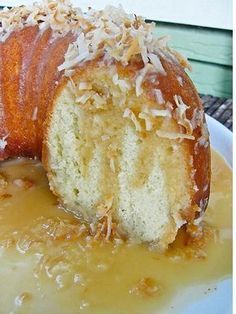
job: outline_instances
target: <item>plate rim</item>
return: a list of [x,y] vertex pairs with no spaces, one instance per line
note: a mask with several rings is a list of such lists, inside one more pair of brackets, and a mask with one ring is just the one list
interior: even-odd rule
[[206,114],[205,115],[208,128],[210,135],[210,142],[211,148],[212,148],[218,152],[224,159],[230,168],[232,169],[233,159],[233,132],[231,131],[227,128],[221,123],[212,117]]

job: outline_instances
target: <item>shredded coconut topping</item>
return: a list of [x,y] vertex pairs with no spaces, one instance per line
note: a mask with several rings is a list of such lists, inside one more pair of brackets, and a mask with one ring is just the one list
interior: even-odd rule
[[37,119],[38,109],[37,105],[34,109],[32,116],[32,121],[38,120]]
[[121,91],[126,92],[126,91],[131,89],[131,87],[130,83],[124,80],[119,79],[117,72],[115,75],[114,73],[113,79],[113,83],[116,85],[118,85]]
[[158,72],[163,73],[161,74],[166,75],[166,73],[159,58],[156,54],[152,53],[150,53],[147,55],[153,65],[157,71]]
[[1,139],[0,140],[0,150],[4,150],[6,148],[7,144],[8,144],[6,140],[8,136],[7,134],[6,136],[5,136]]
[[[85,14],[78,8],[74,8],[69,0],[45,0],[43,3],[17,7],[11,9],[5,8],[0,12],[0,41],[6,40],[13,31],[20,30],[27,26],[31,26],[38,25],[40,29],[45,29],[50,27],[56,35],[62,36],[71,31],[76,32],[77,38],[75,42],[70,45],[66,54],[64,63],[59,68],[60,71],[65,70],[65,74],[69,76],[73,73],[74,67],[79,65],[83,62],[103,56],[106,62],[113,61],[121,62],[124,66],[128,64],[132,57],[140,55],[146,72],[143,76],[150,70],[166,75],[166,73],[162,65],[159,55],[164,55],[160,50],[164,50],[184,66],[188,66],[187,61],[177,52],[170,50],[167,46],[168,37],[157,38],[152,34],[155,27],[155,23],[145,23],[143,18],[128,14],[120,7],[107,6],[104,10],[99,11],[90,9]],[[142,75],[141,71],[141,77],[137,79],[137,95],[141,93]],[[151,64],[153,67],[146,68],[146,64]]]
[[80,29],[81,27],[85,28],[89,25],[83,17],[81,10],[77,8],[73,8],[69,1],[65,0],[53,1],[55,0],[46,0],[40,4],[36,3],[31,6],[23,6],[15,7],[11,9],[5,8],[0,12],[0,41],[5,41],[13,31],[18,31],[28,26],[33,26],[38,25],[40,29],[45,29],[50,27],[56,35],[62,36],[71,31]]
[[[140,56],[143,63],[143,67],[138,74],[136,80],[136,90],[137,96],[141,95],[142,91],[141,85],[146,74],[150,71],[163,75],[167,75],[160,59],[161,51],[165,49],[168,55],[172,54],[171,50],[167,47],[167,38],[157,38],[152,34],[155,27],[155,23],[146,23],[142,18],[135,15],[129,15],[120,7],[107,6],[104,10],[98,11],[91,9],[83,15],[91,27],[85,30],[81,27],[76,41],[70,45],[66,54],[64,63],[59,68],[60,71],[65,70],[65,75],[69,76],[75,67],[80,65],[84,62],[102,57],[104,62],[111,63],[115,61],[119,62],[125,66],[130,62],[133,57]],[[176,52],[173,52],[172,59],[179,60],[176,56]],[[182,64],[182,58],[180,63]]]
[[205,147],[203,148],[207,148],[209,145],[209,134],[206,123],[203,123],[201,127],[201,131],[202,133],[201,137],[199,137],[197,144],[200,144],[198,145]]
[[174,100],[177,106],[177,107],[175,110],[175,114],[178,124],[182,125],[186,130],[187,132],[187,134],[191,135],[193,131],[193,128],[191,122],[186,116],[186,110],[190,108],[190,107],[185,104],[182,99],[181,96],[175,95],[174,96]]
[[171,114],[169,110],[165,109],[162,110],[158,109],[150,109],[150,112],[153,117],[167,117],[171,118]]
[[161,104],[165,103],[165,101],[163,97],[162,93],[160,89],[154,89],[154,93],[157,103]]
[[154,71],[154,69],[153,65],[152,65],[148,63],[148,64],[145,65],[143,69],[139,71],[138,76],[137,76],[135,84],[136,84],[136,95],[139,96],[143,93],[143,90],[141,86],[147,73],[151,71],[151,70]]

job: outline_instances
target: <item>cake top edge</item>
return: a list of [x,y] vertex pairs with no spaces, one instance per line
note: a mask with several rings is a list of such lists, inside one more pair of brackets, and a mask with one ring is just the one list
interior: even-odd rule
[[[168,36],[158,38],[152,33],[155,27],[155,23],[146,23],[143,18],[132,14],[127,14],[122,7],[107,6],[102,10],[95,10],[89,7],[87,12],[82,12],[82,10],[73,6],[69,0],[46,0],[40,3],[35,2],[30,6],[20,6],[9,9],[7,7],[0,11],[0,42],[4,42],[14,31],[19,31],[25,27],[30,26],[38,26],[42,31],[48,28],[52,29],[54,37],[63,36],[70,32],[75,32],[77,39],[69,48],[65,57],[65,63],[61,66],[61,70],[65,70],[79,63],[93,59],[103,52],[109,57],[126,65],[132,57],[138,54],[141,55],[144,65],[150,60],[153,65],[163,73],[163,69],[156,55],[159,49],[163,49],[171,55],[173,59],[186,68],[191,68],[187,60],[181,55],[168,47]],[[77,55],[75,60],[72,61],[74,55]]]

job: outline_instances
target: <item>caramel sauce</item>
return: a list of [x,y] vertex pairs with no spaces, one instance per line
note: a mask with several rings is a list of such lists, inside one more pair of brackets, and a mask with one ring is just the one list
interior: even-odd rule
[[[232,249],[231,231],[232,217],[232,172],[220,156],[213,151],[212,156],[212,185],[210,202],[204,219],[203,236],[199,240],[190,239],[182,229],[176,240],[164,254],[142,245],[120,242],[95,241],[84,232],[84,224],[58,207],[55,197],[50,193],[44,171],[38,161],[21,160],[1,163],[0,168],[0,197],[0,313],[76,313],[80,312],[89,313],[157,313],[181,313],[174,303],[173,298],[181,294],[187,289],[201,287],[206,292],[224,278],[230,277],[232,269],[231,261]],[[182,309],[189,301],[183,300]],[[199,297],[195,291],[195,298]]]

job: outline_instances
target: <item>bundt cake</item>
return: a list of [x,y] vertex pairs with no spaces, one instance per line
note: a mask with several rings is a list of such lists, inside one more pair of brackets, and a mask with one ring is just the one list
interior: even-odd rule
[[102,220],[108,239],[114,227],[135,240],[153,242],[163,249],[175,239],[178,229],[186,223],[190,225],[198,222],[208,203],[210,184],[210,150],[208,133],[201,101],[193,84],[183,69],[190,64],[176,52],[168,48],[165,38],[156,39],[152,33],[153,26],[135,15],[127,15],[121,8],[107,7],[101,11],[90,10],[82,14],[79,9],[74,9],[64,1],[50,1],[44,5],[35,5],[30,8],[22,7],[1,13],[1,26],[0,61],[1,66],[0,81],[0,158],[20,156],[41,157],[41,147],[43,138],[42,161],[47,172],[50,188],[66,209],[85,219],[95,228],[98,222]]

